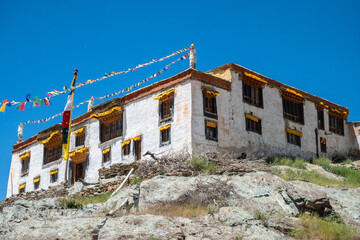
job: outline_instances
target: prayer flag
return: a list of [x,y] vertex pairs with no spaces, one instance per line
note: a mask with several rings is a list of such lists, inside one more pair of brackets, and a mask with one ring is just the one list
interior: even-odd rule
[[71,89],[72,89],[69,94],[67,100],[64,110],[63,114],[62,129],[62,141],[63,159],[68,161],[69,157],[69,130],[71,130],[71,120],[73,104],[74,88],[77,77],[77,73],[78,71],[76,68],[74,72],[74,77],[71,85]]

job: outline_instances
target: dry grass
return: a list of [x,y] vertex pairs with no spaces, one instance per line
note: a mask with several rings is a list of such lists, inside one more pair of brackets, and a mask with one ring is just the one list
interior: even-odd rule
[[305,214],[300,216],[300,225],[304,228],[298,228],[293,232],[293,236],[298,239],[324,240],[360,240],[360,238],[357,234],[355,229],[342,223],[339,223],[331,221],[327,221],[315,215],[310,216]]
[[60,205],[64,208],[83,208],[84,205],[91,204],[101,203],[107,201],[110,197],[112,193],[113,192],[108,192],[93,196],[76,196],[69,199],[65,198],[61,199],[60,201]]
[[192,218],[202,216],[204,216],[208,214],[208,210],[206,206],[187,204],[181,205],[172,203],[168,203],[166,204],[156,205],[138,213],[142,215],[145,214],[159,215],[169,217],[177,216],[181,217]]

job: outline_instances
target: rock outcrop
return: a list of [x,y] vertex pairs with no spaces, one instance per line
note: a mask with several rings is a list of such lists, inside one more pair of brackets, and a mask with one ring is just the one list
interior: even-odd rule
[[[158,176],[144,181],[139,184],[126,187],[104,203],[90,204],[81,209],[62,209],[57,199],[27,200],[18,200],[11,206],[5,207],[0,215],[0,238],[13,239],[145,239],[153,238],[162,239],[233,239],[237,237],[245,239],[287,239],[291,238],[285,233],[292,231],[296,226],[295,216],[301,211],[316,211],[324,214],[328,211],[335,211],[343,217],[348,222],[360,226],[360,206],[358,202],[360,195],[360,189],[345,190],[333,188],[322,187],[314,184],[297,181],[288,182],[267,172],[252,172],[239,176],[212,175],[188,177],[166,176]],[[155,212],[147,213],[147,209],[162,208],[166,204],[177,203],[181,204],[190,199],[202,203],[212,204],[215,210],[198,216],[190,217],[183,217],[174,215],[162,216]],[[106,215],[109,211],[117,209],[123,202],[127,203],[112,216]]]

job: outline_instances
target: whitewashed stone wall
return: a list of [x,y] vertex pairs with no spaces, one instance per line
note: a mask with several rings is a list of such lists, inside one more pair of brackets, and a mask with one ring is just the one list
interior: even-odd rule
[[[13,153],[10,172],[9,177],[7,193],[7,197],[20,193],[19,192],[18,186],[25,183],[25,191],[34,191],[34,185],[33,181],[35,177],[40,176],[40,182],[38,190],[42,189],[46,189],[50,186],[54,186],[65,180],[65,163],[62,159],[43,165],[44,146],[36,142],[25,148],[20,150]],[[21,176],[21,167],[22,169],[21,161],[19,157],[22,153],[30,151],[30,161],[28,173],[25,175]],[[56,182],[52,183],[50,181],[50,171],[58,168],[58,178]]]
[[[239,157],[243,153],[258,156],[275,156],[284,155],[309,159],[316,156],[316,139],[315,130],[317,127],[317,111],[314,103],[306,100],[304,104],[304,125],[283,118],[283,109],[280,89],[266,85],[263,90],[263,109],[243,102],[242,77],[241,73],[231,72],[226,71],[221,75],[217,76],[230,80],[232,88],[230,92],[215,88],[221,94],[217,97],[218,125],[218,142],[206,140],[205,135],[204,119],[201,88],[202,84],[199,82],[193,82],[193,90],[192,94],[194,99],[193,120],[193,150],[196,155],[203,154],[210,151],[217,151],[224,152],[224,150],[235,157]],[[329,131],[329,123],[328,110],[324,110],[325,130],[319,130],[318,140],[319,156],[327,156],[347,154],[350,148],[354,147],[350,137],[349,129],[344,121],[344,136],[338,135]],[[262,120],[262,134],[246,131],[245,118],[246,113],[254,116]],[[302,132],[301,143],[301,147],[287,143],[286,128],[288,128]],[[327,142],[327,153],[321,153],[320,148],[320,137],[324,137]]]
[[[101,143],[100,138],[100,125],[99,121],[93,119],[89,119],[72,127],[73,132],[85,126],[85,145],[81,146],[75,148],[75,135],[71,135],[70,140],[70,152],[86,146],[89,147],[88,163],[85,171],[85,181],[90,182],[97,182],[99,177],[98,170],[103,167],[107,167],[116,163],[128,163],[133,162],[135,158],[134,147],[134,141],[131,141],[130,154],[126,156],[122,156],[122,150],[121,145],[124,140],[128,140],[137,136],[141,136],[141,155],[143,155],[148,151],[159,156],[163,155],[182,154],[191,154],[191,115],[192,109],[191,90],[191,81],[187,80],[175,86],[174,101],[174,114],[172,120],[166,124],[171,124],[171,140],[169,145],[160,146],[159,101],[152,99],[163,92],[160,91],[152,94],[135,100],[125,105],[123,116],[123,136]],[[13,153],[11,167],[11,172],[8,183],[7,197],[19,193],[18,186],[23,183],[26,183],[25,191],[30,191],[34,190],[33,178],[40,175],[40,185],[39,189],[46,189],[53,185],[57,185],[65,180],[65,174],[66,162],[61,159],[43,166],[44,146],[36,142],[25,148]],[[31,151],[29,173],[21,177],[21,162],[18,156],[27,151]],[[102,157],[102,151],[111,146],[111,161],[104,164]],[[50,183],[50,171],[58,167],[58,181],[55,183]],[[164,92],[170,90],[171,88],[162,90]],[[150,157],[143,157],[142,160],[148,159]]]
[[[317,126],[317,112],[314,103],[306,100],[304,104],[304,125],[287,120],[283,118],[282,96],[279,89],[266,85],[263,90],[263,109],[243,102],[241,74],[231,71],[227,71],[219,76],[231,82],[231,91],[210,85],[196,79],[189,79],[174,86],[174,108],[172,120],[163,125],[171,124],[171,140],[169,145],[160,146],[160,138],[159,101],[152,98],[172,88],[165,89],[129,102],[124,106],[123,119],[123,136],[101,143],[100,138],[100,124],[97,120],[89,119],[73,127],[72,132],[85,126],[85,146],[89,147],[89,153],[85,173],[85,182],[97,182],[99,177],[98,170],[116,163],[129,163],[135,160],[134,141],[130,143],[130,154],[123,157],[121,145],[124,140],[128,140],[134,137],[141,136],[141,150],[142,160],[148,160],[150,156],[142,157],[148,151],[158,156],[165,155],[187,154],[191,156],[201,155],[210,152],[228,153],[236,158],[243,154],[261,156],[274,156],[283,155],[307,158],[313,158],[316,154],[316,141],[315,130]],[[61,159],[43,166],[44,146],[36,142],[20,150],[13,153],[7,193],[7,197],[19,193],[18,186],[26,182],[26,192],[34,189],[33,179],[40,175],[40,189],[46,189],[50,186],[59,184],[65,180],[65,171],[66,163]],[[328,111],[325,110],[324,118],[325,122],[325,130],[319,130],[319,136],[327,139],[327,153],[321,153],[319,139],[319,156],[330,156],[336,154],[346,154],[350,148],[354,147],[354,128],[345,123],[345,137],[329,132]],[[217,119],[204,117],[202,88],[207,88],[219,92],[217,99]],[[250,114],[262,120],[262,134],[246,131],[245,120],[245,114]],[[205,136],[205,119],[218,123],[218,141],[207,140]],[[288,128],[302,132],[301,147],[293,145],[287,143],[286,128]],[[28,174],[21,176],[21,162],[18,156],[29,150],[31,153],[29,170]],[[111,149],[111,160],[104,165],[102,151],[110,146]],[[50,183],[50,171],[58,168],[58,179],[56,183]],[[75,136],[71,135],[70,143],[71,151],[82,147],[75,148]],[[359,133],[355,138],[360,143]]]

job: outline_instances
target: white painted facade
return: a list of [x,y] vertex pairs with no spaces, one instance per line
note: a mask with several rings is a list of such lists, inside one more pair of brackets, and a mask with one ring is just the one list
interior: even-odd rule
[[[221,74],[207,74],[192,70],[187,70],[190,76],[172,84],[165,84],[165,80],[159,83],[160,87],[164,81],[164,87],[150,91],[143,96],[134,98],[123,105],[123,125],[122,136],[100,143],[100,121],[89,118],[72,127],[73,132],[85,126],[85,146],[89,148],[84,181],[89,182],[97,182],[99,177],[98,170],[116,163],[129,163],[135,161],[134,150],[134,140],[130,144],[130,155],[122,156],[122,142],[141,135],[141,160],[147,160],[150,156],[143,156],[148,151],[158,156],[178,154],[186,154],[193,156],[214,152],[226,153],[234,157],[238,157],[243,154],[259,156],[276,156],[283,155],[296,157],[311,158],[316,157],[316,142],[315,130],[317,126],[317,111],[314,102],[304,100],[304,125],[284,119],[281,92],[277,87],[265,85],[263,89],[264,106],[260,108],[243,102],[242,79],[242,73],[230,69]],[[36,141],[13,152],[7,192],[7,197],[19,193],[19,185],[26,183],[25,191],[34,191],[34,177],[40,176],[40,189],[46,189],[53,185],[64,182],[66,162],[61,159],[43,166],[44,147]],[[346,154],[350,148],[356,147],[352,136],[354,129],[345,123],[344,136],[339,135],[329,132],[328,114],[325,109],[325,130],[319,130],[319,136],[327,139],[327,153],[321,153],[319,149],[320,156],[331,156],[337,154]],[[164,146],[160,146],[160,127],[166,125],[159,122],[159,101],[153,98],[171,89],[175,90],[174,96],[173,115],[171,121],[165,124],[171,124],[170,143]],[[217,108],[217,120],[204,116],[203,96],[202,89],[207,89],[220,93],[216,98]],[[245,114],[250,114],[262,120],[262,134],[247,131],[245,127]],[[205,136],[205,119],[217,123],[218,141],[207,140]],[[294,129],[302,133],[301,142],[301,147],[287,143],[286,128]],[[21,176],[21,162],[18,156],[30,150],[30,161],[29,170],[26,175]],[[231,82],[231,89],[204,79],[208,76],[215,77],[221,82]],[[110,146],[110,161],[104,164],[102,151]],[[58,181],[50,184],[50,172],[54,169],[58,169]],[[70,147],[71,151],[75,150],[75,136],[71,135]],[[201,73],[203,80],[190,74],[195,72]]]

